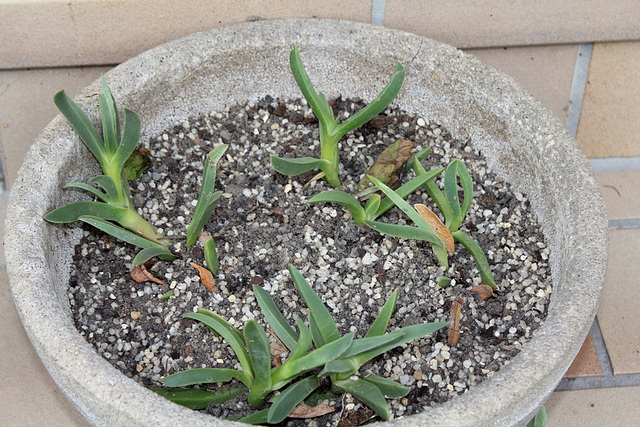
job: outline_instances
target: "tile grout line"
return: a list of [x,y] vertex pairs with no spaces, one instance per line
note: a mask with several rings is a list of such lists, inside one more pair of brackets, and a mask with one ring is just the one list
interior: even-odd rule
[[599,158],[590,158],[589,161],[594,172],[597,173],[627,170],[640,170],[640,156],[637,157],[621,157]]
[[640,374],[635,373],[633,374],[621,374],[609,377],[605,376],[581,377],[563,378],[554,391],[571,391],[595,389],[600,389],[626,387],[635,387],[640,386]]
[[386,0],[372,0],[371,21],[371,25],[384,26],[385,24]]
[[581,43],[579,46],[575,66],[569,102],[566,122],[566,126],[574,137],[576,136],[581,113],[582,105],[586,86],[592,51],[593,43]]
[[640,218],[633,218],[629,219],[617,219],[608,221],[608,227],[611,229],[619,230],[640,229]]
[[595,348],[599,363],[605,377],[613,377],[614,373],[612,364],[600,326],[596,315],[590,329],[591,338]]

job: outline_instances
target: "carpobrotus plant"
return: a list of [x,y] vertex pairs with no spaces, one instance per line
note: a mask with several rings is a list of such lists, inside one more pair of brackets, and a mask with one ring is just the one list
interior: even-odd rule
[[284,158],[272,156],[271,161],[274,168],[279,172],[286,175],[296,175],[318,169],[322,170],[321,174],[330,185],[336,187],[340,186],[339,172],[339,141],[344,135],[368,122],[386,108],[396,97],[402,86],[405,75],[404,67],[399,61],[396,65],[395,70],[390,81],[378,96],[365,107],[352,116],[340,123],[340,119],[335,117],[334,113],[325,96],[322,92],[317,92],[310,80],[299,55],[298,47],[294,46],[290,53],[290,66],[294,77],[304,96],[319,122],[319,136],[321,152],[321,158],[304,157],[300,158]]
[[[386,398],[404,397],[409,391],[407,387],[386,378],[373,375],[363,375],[358,372],[362,365],[389,350],[432,333],[448,324],[441,322],[421,324],[400,328],[390,333],[386,332],[398,295],[397,291],[393,292],[363,338],[355,339],[352,333],[342,336],[327,307],[296,268],[290,264],[289,271],[295,286],[308,308],[308,325],[299,317],[295,318],[298,334],[287,322],[268,292],[256,285],[252,286],[258,303],[270,328],[289,351],[289,356],[283,364],[272,367],[269,340],[265,331],[255,320],[248,321],[242,333],[215,313],[201,309],[194,313],[186,313],[185,317],[200,321],[227,341],[240,361],[243,371],[220,368],[197,368],[170,375],[161,380],[170,388],[157,388],[153,390],[175,402],[194,409],[202,408],[229,400],[244,391],[235,387],[214,392],[182,388],[189,385],[225,382],[238,379],[248,391],[247,401],[259,411],[240,420],[249,423],[278,423],[284,420],[292,410],[320,386],[320,379],[329,377],[332,391],[336,393],[348,392],[369,406],[385,421],[390,416]],[[273,397],[270,407],[262,409],[273,393],[287,386],[284,390]]]
[[[169,240],[157,232],[151,224],[140,216],[133,204],[126,174],[125,165],[137,146],[140,135],[140,120],[138,115],[130,109],[124,108],[124,125],[121,129],[117,106],[104,77],[101,78],[102,92],[98,97],[102,130],[102,136],[79,106],[62,90],[54,96],[54,103],[65,117],[100,164],[103,174],[91,179],[89,184],[76,182],[66,184],[64,188],[75,188],[86,190],[98,200],[76,201],[55,209],[45,215],[44,219],[53,223],[70,223],[78,220],[89,224],[123,241],[142,248],[133,261],[133,265],[140,265],[154,257],[170,260],[176,258],[168,247]],[[212,150],[208,155],[205,162],[203,182],[193,218],[187,229],[187,246],[193,245],[210,217],[222,192],[214,190],[217,164],[226,150],[227,145],[220,145]],[[217,269],[217,258],[213,241],[210,237],[204,244],[206,261],[213,272]]]

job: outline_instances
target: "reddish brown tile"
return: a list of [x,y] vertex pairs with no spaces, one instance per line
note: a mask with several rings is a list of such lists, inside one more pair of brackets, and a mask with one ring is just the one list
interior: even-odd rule
[[571,365],[565,374],[565,377],[573,377],[594,376],[603,375],[602,371],[592,339],[591,334],[588,334],[579,352]]

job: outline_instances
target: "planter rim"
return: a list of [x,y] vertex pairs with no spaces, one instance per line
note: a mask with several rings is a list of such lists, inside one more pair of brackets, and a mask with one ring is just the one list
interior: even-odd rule
[[[371,99],[386,82],[396,60],[402,60],[407,70],[405,85],[395,103],[407,111],[419,113],[448,128],[456,138],[467,139],[486,156],[490,167],[500,176],[510,181],[518,192],[526,192],[541,223],[551,252],[550,264],[554,289],[549,317],[510,364],[468,392],[440,406],[385,423],[391,425],[513,425],[527,422],[557,385],[579,349],[595,315],[604,282],[607,259],[607,216],[599,189],[588,162],[574,138],[554,115],[510,78],[453,47],[401,31],[354,22],[319,19],[284,19],[252,22],[216,28],[158,46],[118,66],[105,75],[119,104],[140,113],[144,140],[181,120],[244,99],[257,99],[268,94],[292,98],[301,97],[288,69],[288,52],[292,42],[298,45],[311,77],[328,96],[342,94]],[[85,179],[97,170],[79,167],[93,162],[89,155],[60,114],[48,125],[29,152],[12,189],[7,212],[5,243],[8,275],[17,310],[30,339],[55,381],[86,418],[96,425],[235,425],[171,404],[117,371],[82,339],[71,322],[65,289],[73,247],[65,242],[78,238],[78,231],[68,227],[54,227],[42,221],[42,216],[62,199],[61,183]],[[100,88],[96,81],[75,99],[96,118],[95,99],[86,97]]]

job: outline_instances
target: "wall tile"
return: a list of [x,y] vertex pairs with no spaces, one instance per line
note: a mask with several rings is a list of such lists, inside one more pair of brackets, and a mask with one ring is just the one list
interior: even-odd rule
[[490,49],[473,49],[467,51],[486,63],[510,76],[548,107],[561,121],[565,124],[578,48],[578,45],[557,45],[553,46],[517,47]]
[[222,1],[192,0],[188,2],[179,2],[171,0],[80,1],[66,2],[55,0],[44,0],[24,2],[0,0],[0,14],[2,21],[0,28],[0,68],[14,68],[64,66],[98,64],[117,64],[155,46],[180,37],[217,26],[233,24],[258,19],[291,18],[307,18],[316,17],[371,22],[371,0],[303,0],[292,2],[273,0],[248,0]]
[[578,131],[577,138],[588,157],[613,157],[640,156],[640,41],[633,42],[607,43],[594,44]]
[[422,35],[462,48],[577,43],[588,41],[636,39],[640,39],[640,9],[636,0],[624,0],[614,2],[567,0],[568,1],[541,0],[533,2],[510,2],[487,0],[459,0],[454,2],[447,0],[386,0],[385,25]]
[[6,176],[8,189],[10,188],[23,161],[24,157],[31,145],[44,128],[59,113],[53,102],[53,94],[63,89],[72,97],[111,68],[105,67],[88,67],[80,68],[0,71],[0,110],[3,114],[0,118],[0,140],[3,155],[2,159]]

